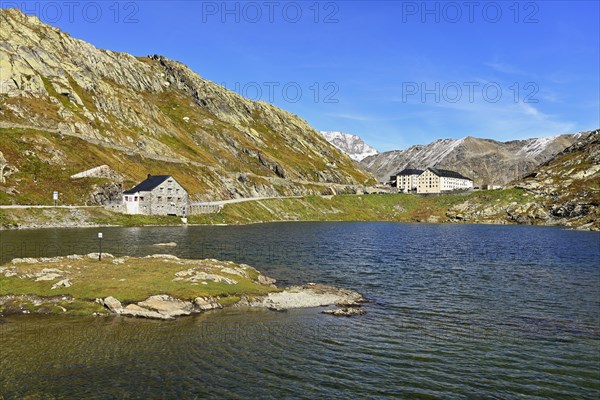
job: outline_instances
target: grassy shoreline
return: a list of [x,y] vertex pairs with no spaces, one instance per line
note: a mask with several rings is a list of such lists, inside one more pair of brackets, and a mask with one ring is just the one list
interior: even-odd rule
[[[466,194],[453,194],[438,196],[422,196],[402,194],[342,195],[325,197],[321,196],[309,196],[298,198],[269,199],[227,204],[220,213],[189,216],[187,225],[241,225],[272,222],[319,221],[341,222],[345,221],[378,222],[514,224],[579,226],[591,223],[591,229],[597,229],[593,215],[573,222],[546,219],[532,211],[532,204],[537,206],[538,201],[535,196],[525,190],[513,188],[503,190],[474,192]],[[155,226],[185,226],[179,217],[131,215],[119,214],[100,208],[62,209],[0,209],[0,229],[25,229],[123,226],[128,227]]]

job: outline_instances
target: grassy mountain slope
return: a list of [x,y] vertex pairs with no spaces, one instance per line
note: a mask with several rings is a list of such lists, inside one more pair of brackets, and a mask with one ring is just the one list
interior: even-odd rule
[[194,199],[212,199],[264,195],[314,194],[328,191],[334,185],[361,185],[372,181],[371,176],[360,169],[348,157],[331,145],[301,118],[263,102],[253,102],[200,77],[184,65],[161,56],[139,57],[98,49],[15,9],[0,10],[0,129],[3,172],[1,202],[48,202],[54,189],[64,192],[64,203],[90,203],[94,193],[109,182],[105,178],[74,181],[69,179],[70,174],[105,164],[121,175],[127,187],[149,174],[172,174],[186,186]]

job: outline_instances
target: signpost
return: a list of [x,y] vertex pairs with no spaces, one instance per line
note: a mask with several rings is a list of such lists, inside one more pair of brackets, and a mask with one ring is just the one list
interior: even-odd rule
[[59,193],[58,191],[54,191],[53,194],[54,206],[56,207],[57,205]]
[[99,244],[99,253],[98,260],[101,261],[102,251],[102,241],[103,235],[100,231],[98,234]]

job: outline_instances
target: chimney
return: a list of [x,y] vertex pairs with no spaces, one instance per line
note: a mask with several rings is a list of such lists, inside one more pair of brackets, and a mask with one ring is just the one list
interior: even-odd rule
[[150,174],[149,174],[147,175],[147,179],[149,179],[153,176]]

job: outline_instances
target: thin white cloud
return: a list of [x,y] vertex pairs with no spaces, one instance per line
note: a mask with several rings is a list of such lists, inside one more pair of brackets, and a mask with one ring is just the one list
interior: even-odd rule
[[497,62],[487,62],[483,64],[489,67],[496,71],[504,74],[517,75],[529,76],[533,76],[533,74],[527,72],[519,68],[509,64]]
[[376,117],[372,117],[370,116],[357,114],[341,113],[327,113],[326,116],[330,117],[343,119],[362,122],[367,122],[371,121],[376,120]]

